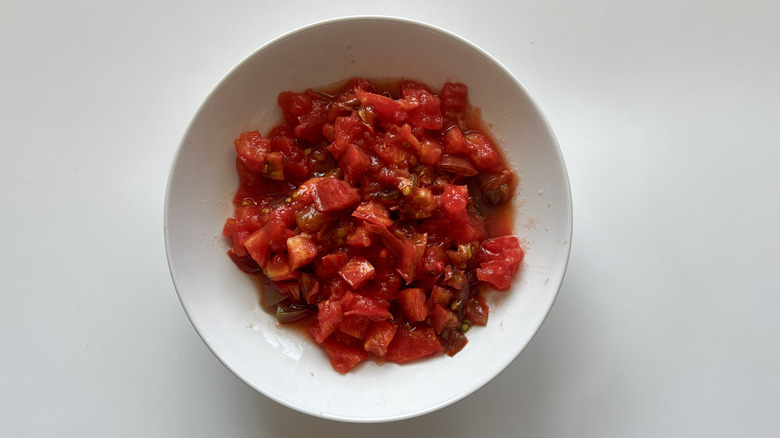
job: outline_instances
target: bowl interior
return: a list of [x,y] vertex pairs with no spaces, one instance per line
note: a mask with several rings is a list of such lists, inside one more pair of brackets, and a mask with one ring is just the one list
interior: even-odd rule
[[[428,25],[392,18],[348,18],[308,26],[277,39],[244,60],[217,87],[198,112],[183,139],[171,171],[166,200],[165,236],[171,274],[184,309],[203,340],[220,360],[242,380],[270,398],[302,412],[331,419],[361,422],[398,420],[426,413],[455,402],[478,389],[508,366],[525,347],[544,320],[558,292],[567,263],[571,236],[571,202],[567,176],[557,143],[542,114],[514,77],[491,57],[466,41]],[[275,99],[284,90],[301,91],[337,83],[354,76],[373,78],[412,78],[438,89],[446,80],[466,82],[471,103],[479,108],[513,168],[518,169],[522,183],[516,201],[515,231],[524,243],[527,256],[510,292],[492,294],[488,301],[491,307],[488,326],[469,330],[469,345],[453,358],[442,356],[406,365],[364,363],[344,376],[333,371],[323,351],[295,330],[278,326],[275,318],[259,308],[257,284],[234,266],[225,253],[229,246],[220,232],[226,218],[232,215],[231,197],[237,187],[233,141],[243,131],[259,129],[263,135],[282,118]]]

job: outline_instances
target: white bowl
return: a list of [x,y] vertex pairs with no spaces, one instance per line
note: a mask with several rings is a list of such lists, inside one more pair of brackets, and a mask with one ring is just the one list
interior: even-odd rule
[[[466,397],[494,378],[518,356],[538,330],[554,302],[564,276],[570,249],[572,218],[570,191],[564,163],[552,131],[535,103],[512,74],[487,53],[460,37],[424,23],[389,17],[350,17],[313,24],[286,34],[256,51],[228,73],[202,105],[184,136],[172,166],[166,196],[164,227],[169,267],[179,298],[192,324],[216,357],[243,381],[266,396],[286,406],[311,415],[340,421],[373,422],[397,420],[432,412]],[[296,91],[330,85],[355,76],[370,78],[413,78],[438,89],[448,80],[466,83],[471,104],[480,107],[511,166],[519,172],[522,184],[515,200],[515,231],[525,246],[526,257],[510,291],[491,294],[489,325],[468,331],[469,344],[453,358],[445,355],[403,365],[366,363],[343,376],[333,370],[323,350],[297,331],[279,325],[274,317],[259,308],[257,283],[239,271],[225,253],[230,243],[220,235],[225,219],[233,214],[231,199],[237,187],[233,141],[243,131],[258,129],[264,134],[282,118],[275,99],[282,90]]]

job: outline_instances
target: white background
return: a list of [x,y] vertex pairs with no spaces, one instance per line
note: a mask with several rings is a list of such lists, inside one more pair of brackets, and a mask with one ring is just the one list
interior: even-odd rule
[[[30,1],[0,1],[0,436],[373,437],[540,437],[777,436],[780,431],[780,177],[780,3],[773,1],[485,1],[456,5],[450,1],[339,2],[269,1]],[[571,179],[575,224],[569,270],[552,313],[528,348],[503,374],[469,398],[428,416],[389,424],[345,424],[313,418],[273,403],[241,382],[217,361],[197,336],[179,304],[167,269],[162,230],[163,203],[168,171],[180,138],[198,107],[225,73],[253,50],[285,32],[318,20],[353,14],[390,14],[424,21],[464,36],[499,59],[518,77],[545,112],[559,140]]]

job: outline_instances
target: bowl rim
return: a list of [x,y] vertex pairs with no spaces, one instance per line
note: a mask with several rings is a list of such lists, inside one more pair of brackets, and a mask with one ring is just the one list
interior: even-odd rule
[[[485,386],[504,372],[526,349],[548,317],[558,297],[567,270],[571,252],[573,232],[573,207],[570,182],[567,169],[559,143],[547,118],[538,104],[515,75],[495,57],[474,43],[459,35],[438,26],[418,20],[392,15],[365,15],[357,14],[340,16],[312,22],[286,32],[261,45],[236,63],[227,71],[213,87],[194,112],[176,148],[169,170],[164,201],[163,228],[166,258],[173,285],[180,303],[190,323],[209,350],[219,361],[222,365],[246,384],[269,399],[294,410],[314,417],[337,421],[355,423],[378,423],[398,421],[429,414],[464,399]],[[467,47],[487,59],[497,67],[523,91],[555,147],[554,154],[561,168],[563,195],[567,205],[566,229],[562,230],[566,240],[561,275],[555,281],[551,302],[526,343],[511,360],[506,363],[500,370],[479,384],[456,396],[419,410],[378,417],[363,417],[339,415],[314,410],[282,398],[257,385],[228,361],[212,344],[193,320],[191,312],[182,296],[180,283],[173,265],[169,228],[169,220],[171,204],[171,189],[175,176],[175,171],[187,138],[198,117],[222,87],[232,77],[250,60],[264,51],[290,38],[320,27],[353,22],[392,22],[415,26],[438,33]]]

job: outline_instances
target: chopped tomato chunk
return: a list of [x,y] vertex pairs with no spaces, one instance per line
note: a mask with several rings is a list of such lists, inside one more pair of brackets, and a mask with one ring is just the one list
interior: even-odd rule
[[364,257],[356,257],[347,262],[338,272],[341,277],[355,290],[359,289],[369,280],[375,276],[375,269]]
[[397,325],[389,320],[374,322],[369,329],[365,339],[364,347],[365,351],[372,353],[379,357],[385,356],[389,345],[396,333],[398,329]]
[[356,190],[347,182],[331,177],[325,177],[314,182],[312,193],[315,205],[320,212],[327,212],[345,209],[356,204],[360,201],[360,196]]
[[388,347],[385,359],[390,362],[403,363],[422,358],[442,351],[442,346],[433,328],[429,327],[416,326],[416,327],[403,326],[399,328]]
[[406,318],[411,322],[417,322],[424,321],[427,317],[429,313],[429,309],[426,300],[425,292],[419,288],[410,288],[401,291],[400,300],[401,307]]
[[344,344],[332,338],[329,338],[323,341],[323,346],[333,368],[341,374],[347,373],[355,366],[367,358],[369,354],[365,350]]

